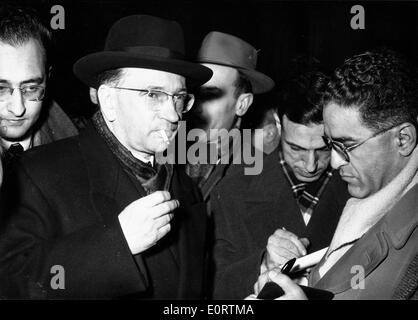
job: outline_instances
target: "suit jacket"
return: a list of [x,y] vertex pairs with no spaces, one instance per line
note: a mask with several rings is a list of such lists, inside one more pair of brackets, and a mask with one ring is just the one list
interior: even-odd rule
[[[111,298],[128,297],[184,299],[201,297],[202,289],[206,219],[205,205],[197,188],[185,174],[174,169],[170,191],[172,198],[178,199],[181,205],[175,212],[171,231],[152,248],[135,256],[131,254],[118,220],[118,214],[129,204],[145,193],[126,173],[96,130],[90,125],[78,136],[33,149],[24,154],[15,175],[6,184],[6,189],[13,188],[20,197],[6,200],[13,207],[11,216],[0,236],[0,288],[5,298]],[[65,290],[52,289],[50,283],[54,275],[50,269],[57,265],[65,269]]]
[[346,185],[335,171],[328,184],[306,227],[298,205],[294,197],[289,183],[286,179],[280,165],[277,151],[264,156],[262,172],[258,175],[244,175],[242,167],[231,166],[226,176],[214,190],[214,195],[212,199],[212,214],[215,222],[215,240],[213,257],[215,265],[215,284],[214,297],[222,299],[242,299],[253,292],[253,286],[258,277],[263,253],[266,247],[269,236],[273,234],[276,229],[283,227],[301,237],[307,237],[311,243],[307,253],[313,252],[329,245],[343,208],[348,198]]
[[[416,185],[377,223],[344,254],[330,270],[320,279],[317,270],[322,261],[312,270],[309,281],[310,286],[331,291],[335,294],[335,299],[378,299],[409,298],[415,293],[416,298],[418,267],[417,263],[418,247],[418,185]],[[408,289],[402,284],[406,277],[410,279]],[[410,292],[406,295],[398,290],[406,290]]]

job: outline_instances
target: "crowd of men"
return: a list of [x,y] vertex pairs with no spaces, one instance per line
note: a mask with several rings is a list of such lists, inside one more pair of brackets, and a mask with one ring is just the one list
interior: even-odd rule
[[[257,71],[258,50],[241,38],[217,31],[207,34],[194,61],[186,60],[183,31],[179,23],[150,15],[130,15],[115,22],[109,31],[102,51],[91,53],[74,62],[74,74],[89,89],[97,110],[82,129],[77,127],[53,99],[54,93],[49,91],[51,33],[32,12],[4,5],[0,9],[0,173],[0,299],[94,298],[115,299],[256,299],[266,283],[276,282],[285,293],[277,299],[305,299],[310,297],[305,288],[326,290],[336,299],[418,299],[418,150],[418,85],[415,67],[399,54],[388,49],[372,50],[349,58],[330,75],[315,67],[307,68],[279,89],[269,76]],[[256,141],[237,139],[245,116],[259,93],[278,92],[267,114],[279,140],[262,158],[262,171],[258,174],[246,174],[247,163],[233,161],[260,147]],[[174,143],[183,119],[189,129],[201,129],[198,142],[204,144],[205,161],[181,165],[159,162],[157,156]],[[308,268],[288,274],[282,267],[309,255],[317,258]],[[51,285],[57,267],[65,273],[65,284]],[[353,286],[353,267],[362,269],[363,279]],[[227,139],[218,139],[220,130],[231,132]],[[216,158],[208,157],[210,149],[216,151]]]

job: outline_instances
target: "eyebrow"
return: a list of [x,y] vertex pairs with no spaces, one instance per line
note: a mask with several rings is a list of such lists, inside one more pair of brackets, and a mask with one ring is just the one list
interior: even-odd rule
[[[309,150],[305,148],[298,145],[287,140],[285,140],[286,143],[290,145],[298,148],[304,151],[308,151]],[[319,148],[315,148],[314,150],[319,150],[327,148],[325,144],[323,147]]]
[[199,90],[212,91],[222,91],[222,89],[216,86],[203,86],[199,88],[201,89]]
[[[165,91],[163,92],[167,91],[166,89],[160,86],[155,86],[151,85],[147,87],[147,89],[151,89],[156,90]],[[184,87],[183,87],[179,89],[174,92],[180,92],[184,91],[187,92],[187,89]]]
[[214,86],[204,86],[206,87],[201,87],[196,89],[195,93],[204,95],[217,96],[222,96],[228,92],[224,89]]
[[341,143],[352,142],[357,142],[357,140],[351,137],[340,137],[338,138],[332,138],[333,141],[336,141]]
[[[23,81],[19,83],[19,86],[30,83],[36,83],[38,84],[43,82],[44,80],[44,78],[42,77],[37,77],[29,79]],[[9,81],[4,79],[0,79],[0,83],[2,84],[6,84],[11,85],[13,84]]]
[[303,150],[307,150],[307,149],[300,146],[287,140],[285,140],[287,144],[291,145],[292,146],[296,147]]

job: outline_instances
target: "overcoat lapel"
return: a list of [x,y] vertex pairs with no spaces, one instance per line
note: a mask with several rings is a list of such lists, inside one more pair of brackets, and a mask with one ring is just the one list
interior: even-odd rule
[[93,204],[97,211],[97,214],[101,216],[105,224],[109,224],[114,222],[120,212],[129,204],[138,198],[138,193],[135,187],[128,177],[124,172],[114,156],[91,124],[80,135],[80,149],[84,159],[87,169],[88,179],[90,183],[90,196]]
[[190,203],[184,199],[194,191],[192,190],[183,189],[184,186],[180,186],[181,179],[179,179],[179,173],[175,172],[173,177],[172,194],[173,198],[178,199],[181,205],[181,216],[177,215],[172,227],[177,231],[176,236],[176,240],[180,274],[178,298],[186,298],[194,296],[199,293],[190,291],[193,286],[189,281],[195,281],[200,284],[204,279],[197,279],[191,280],[191,274],[203,275],[203,270],[196,272],[201,269],[201,263],[203,258],[202,247],[197,246],[197,244],[204,243],[206,234],[206,206],[205,202]]
[[[90,184],[90,198],[97,215],[103,222],[105,226],[115,223],[120,212],[129,204],[140,197],[138,192],[134,185],[117,161],[104,141],[102,140],[92,124],[88,124],[87,129],[80,134],[80,149],[84,159]],[[145,284],[148,285],[147,269],[141,255],[136,255],[134,258],[140,270]]]
[[[370,233],[363,242],[358,242],[354,245],[340,258],[335,265],[330,268],[320,280],[317,267],[313,269],[309,280],[310,286],[331,291],[336,294],[346,291],[352,288],[352,280],[359,271],[355,266],[360,266],[363,268],[365,278],[373,271],[388,254],[388,246],[382,233]],[[321,261],[318,266],[322,265],[323,261]]]

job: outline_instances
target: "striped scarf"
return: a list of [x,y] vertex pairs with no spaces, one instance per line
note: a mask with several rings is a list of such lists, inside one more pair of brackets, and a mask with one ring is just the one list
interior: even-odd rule
[[333,172],[332,168],[330,167],[324,172],[318,180],[310,183],[300,182],[295,176],[293,172],[289,166],[285,161],[283,155],[282,150],[279,149],[279,157],[281,166],[285,175],[287,179],[290,184],[293,194],[302,212],[307,212],[307,211],[312,213],[319,200],[332,176]]

